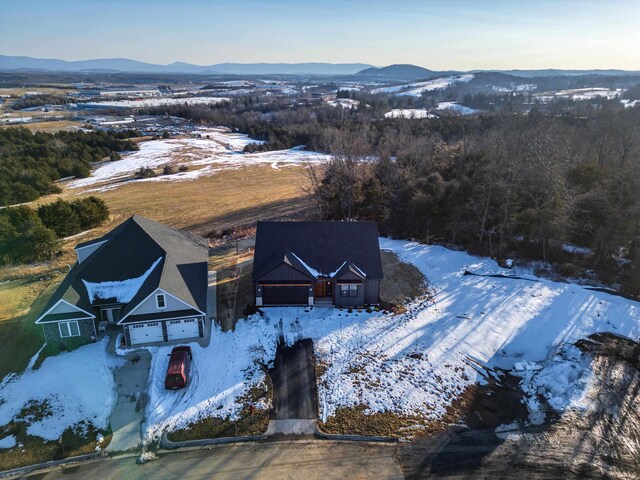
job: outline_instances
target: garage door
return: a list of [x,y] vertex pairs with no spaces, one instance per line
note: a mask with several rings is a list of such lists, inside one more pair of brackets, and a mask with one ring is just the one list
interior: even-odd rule
[[153,342],[160,342],[164,340],[163,337],[162,326],[160,322],[149,322],[151,323],[135,324],[130,326],[129,330],[131,342],[132,345]]
[[171,340],[199,337],[199,326],[197,318],[190,318],[192,319],[172,320],[167,322],[167,329],[168,339]]
[[263,286],[262,288],[264,305],[308,305],[308,286]]

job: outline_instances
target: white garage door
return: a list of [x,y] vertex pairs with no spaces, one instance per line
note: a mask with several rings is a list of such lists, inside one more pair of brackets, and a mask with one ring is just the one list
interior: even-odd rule
[[189,338],[199,337],[199,327],[197,318],[188,318],[190,319],[172,320],[167,322],[167,332],[169,340],[175,340]]
[[160,322],[150,322],[152,323],[135,324],[130,326],[129,330],[131,342],[132,345],[151,342],[159,342],[163,340],[162,326]]

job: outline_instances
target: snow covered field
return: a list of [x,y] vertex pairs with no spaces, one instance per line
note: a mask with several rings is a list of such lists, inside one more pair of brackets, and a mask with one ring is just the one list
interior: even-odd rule
[[451,85],[457,83],[466,83],[470,81],[474,78],[474,74],[464,74],[462,75],[456,75],[437,78],[426,81],[374,89],[370,92],[375,94],[380,93],[389,93],[401,96],[412,96],[419,97],[424,91],[442,90],[447,88]]
[[599,97],[611,99],[621,96],[625,89],[613,89],[597,87],[586,87],[588,88],[583,88],[563,90],[551,93],[546,93],[536,94],[535,98],[544,102],[548,102],[560,98],[565,98],[575,100],[589,100]]
[[108,337],[99,342],[84,346],[74,351],[47,358],[37,371],[32,369],[36,357],[22,374],[9,376],[0,383],[0,426],[5,425],[15,418],[29,402],[47,403],[49,407],[40,411],[48,411],[39,419],[25,419],[30,425],[27,430],[29,434],[49,440],[57,440],[66,429],[82,421],[89,421],[98,428],[106,428],[112,410],[116,402],[116,393],[112,370],[121,364],[122,360],[106,353]]
[[94,190],[109,190],[123,185],[119,180],[131,178],[140,167],[155,168],[170,163],[176,167],[183,165],[189,166],[189,171],[137,180],[146,182],[183,181],[192,180],[203,175],[211,175],[220,170],[259,164],[271,164],[274,169],[286,165],[320,161],[327,156],[318,153],[305,151],[298,147],[287,150],[245,154],[241,151],[246,145],[259,142],[243,134],[233,133],[224,128],[211,128],[198,130],[198,137],[152,140],[139,144],[140,150],[124,154],[121,160],[101,163],[89,177],[75,180],[69,183],[69,188],[90,188]]
[[459,104],[455,102],[439,102],[437,108],[439,110],[449,111],[464,115],[469,115],[477,112],[477,110]]
[[140,108],[171,105],[181,105],[214,104],[229,100],[229,98],[221,97],[182,97],[178,98],[149,98],[133,100],[122,100],[106,101],[87,103],[80,104],[87,108]]

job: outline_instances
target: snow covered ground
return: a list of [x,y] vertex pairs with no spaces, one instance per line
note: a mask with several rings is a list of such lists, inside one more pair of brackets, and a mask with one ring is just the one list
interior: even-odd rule
[[353,109],[359,107],[360,101],[348,98],[338,98],[334,100],[327,100],[327,105],[335,107],[341,106],[343,108]]
[[175,166],[186,165],[190,171],[142,179],[135,181],[188,181],[203,175],[211,175],[220,170],[259,164],[270,164],[275,168],[291,164],[299,164],[307,162],[319,162],[327,157],[323,154],[305,151],[298,147],[287,150],[246,154],[241,151],[246,145],[260,142],[243,134],[233,133],[224,128],[209,128],[199,130],[196,137],[189,138],[161,139],[144,142],[139,145],[140,150],[124,154],[121,160],[105,162],[99,165],[89,177],[75,180],[69,183],[69,188],[91,188],[95,190],[106,190],[116,188],[124,184],[117,181],[129,178],[142,167],[156,168],[169,163]]
[[439,110],[444,110],[454,112],[463,115],[469,115],[477,112],[477,110],[459,104],[455,102],[439,102],[437,108]]
[[[533,423],[544,421],[544,409],[536,395],[541,393],[555,410],[587,411],[596,402],[588,358],[571,344],[596,332],[610,332],[636,339],[640,336],[640,303],[584,288],[576,284],[552,282],[522,271],[501,269],[495,261],[442,247],[381,238],[381,248],[397,253],[402,261],[413,264],[427,277],[433,297],[415,300],[402,315],[324,308],[264,308],[263,313],[239,321],[234,332],[224,332],[214,327],[208,348],[192,343],[194,359],[191,384],[181,391],[165,391],[163,382],[171,346],[149,348],[153,356],[148,388],[149,400],[146,408],[145,441],[157,439],[163,431],[177,429],[204,417],[234,418],[242,410],[240,399],[265,378],[260,364],[269,365],[274,360],[277,341],[282,334],[289,344],[301,338],[312,338],[317,358],[326,368],[318,379],[320,418],[325,420],[339,408],[365,404],[368,412],[388,411],[436,420],[443,416],[448,405],[471,384],[484,382],[493,369],[505,369],[521,377]],[[86,419],[103,428],[115,403],[115,387],[111,370],[119,362],[105,353],[105,340],[46,360],[40,368],[9,377],[0,386],[0,426],[9,422],[31,400],[48,400],[53,414],[29,426],[29,433],[55,440],[68,427]],[[521,278],[480,276],[498,273]],[[479,275],[463,275],[466,270]]]
[[133,100],[122,100],[106,101],[87,103],[82,103],[81,105],[88,108],[140,108],[171,105],[179,105],[214,104],[229,100],[229,98],[223,97],[182,97],[178,98],[149,98]]
[[428,109],[394,109],[384,114],[385,118],[403,118],[412,119],[433,118],[437,118],[437,116],[429,113]]
[[426,81],[374,89],[370,92],[375,94],[380,93],[389,93],[401,96],[412,96],[419,97],[422,93],[426,91],[441,90],[445,89],[451,85],[457,83],[466,83],[470,81],[474,78],[474,74],[465,74],[461,75],[456,75],[437,78]]
[[155,350],[149,389],[147,440],[157,438],[164,429],[176,429],[204,416],[233,417],[240,409],[237,399],[262,380],[263,375],[254,362],[269,364],[274,360],[277,339],[282,333],[289,344],[301,338],[313,338],[316,356],[327,368],[319,379],[320,418],[327,419],[337,408],[365,404],[369,412],[390,411],[402,414],[418,414],[431,421],[442,417],[448,405],[471,384],[484,381],[494,368],[501,368],[523,377],[523,389],[531,394],[529,406],[534,424],[544,419],[541,407],[532,394],[541,392],[555,409],[585,409],[589,403],[584,400],[589,384],[588,362],[571,343],[596,331],[609,331],[634,338],[640,336],[640,309],[638,304],[623,298],[585,289],[575,284],[553,282],[516,271],[522,279],[462,275],[465,269],[479,274],[514,273],[500,268],[494,261],[436,246],[382,239],[382,248],[396,252],[403,261],[414,264],[427,278],[434,296],[431,300],[418,299],[401,315],[322,308],[265,308],[263,316],[255,315],[239,322],[235,332],[224,333],[214,329],[210,346],[204,350],[194,343],[195,380],[184,392],[166,392],[162,386],[169,347]]
[[397,252],[403,261],[414,264],[425,274],[435,295],[431,302],[419,301],[410,306],[406,314],[395,316],[355,311],[349,315],[346,311],[323,309],[265,309],[267,319],[276,324],[282,319],[288,341],[306,337],[313,338],[318,359],[328,366],[319,383],[321,417],[333,415],[337,407],[366,404],[369,412],[389,410],[399,413],[420,414],[429,419],[440,418],[452,400],[471,384],[484,381],[485,368],[515,369],[513,373],[524,372],[523,365],[537,372],[537,379],[525,378],[525,383],[533,381],[557,408],[580,408],[581,386],[587,386],[583,361],[568,345],[597,331],[609,331],[634,338],[640,336],[640,309],[637,303],[622,298],[588,290],[574,284],[553,282],[531,276],[526,280],[462,275],[464,270],[482,273],[512,272],[500,268],[494,261],[439,247],[401,241],[383,240],[382,247]]
[[[212,328],[210,345],[206,349],[195,343],[191,343],[193,358],[191,370],[191,382],[184,390],[168,391],[164,389],[164,379],[172,346],[147,348],[153,354],[148,389],[150,400],[146,408],[146,420],[144,438],[145,442],[157,440],[164,430],[173,430],[186,427],[190,423],[205,417],[234,418],[243,407],[237,400],[263,381],[265,376],[259,365],[270,363],[274,359],[277,342],[276,330],[269,323],[259,319],[239,322],[234,332],[223,332],[218,328]],[[257,408],[267,408],[271,405],[256,405]]]
[[66,429],[82,421],[89,421],[98,428],[107,428],[109,417],[116,401],[116,392],[112,369],[121,364],[121,360],[106,353],[108,337],[99,342],[84,346],[74,351],[47,358],[37,371],[32,369],[33,363],[21,374],[8,376],[0,385],[0,426],[5,425],[15,418],[25,406],[29,406],[30,402],[47,403],[46,413],[39,419],[24,419],[30,424],[27,430],[29,434],[49,440],[57,440]]
[[542,93],[534,95],[535,98],[543,102],[548,102],[560,98],[565,98],[575,100],[588,100],[600,97],[611,99],[621,96],[625,89],[614,89],[599,87],[588,87],[586,88],[571,89]]

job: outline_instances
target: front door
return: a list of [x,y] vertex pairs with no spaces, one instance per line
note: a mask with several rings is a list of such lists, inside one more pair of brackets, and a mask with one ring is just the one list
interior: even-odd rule
[[332,297],[332,285],[330,281],[321,280],[315,283],[314,288],[314,297],[318,298],[319,297]]
[[103,309],[101,312],[102,320],[108,322],[108,324],[115,324],[118,319],[120,308],[111,308],[109,309]]

